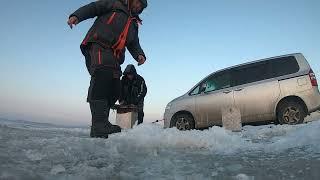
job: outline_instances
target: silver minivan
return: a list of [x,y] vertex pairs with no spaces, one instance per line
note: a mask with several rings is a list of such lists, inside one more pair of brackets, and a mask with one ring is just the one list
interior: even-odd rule
[[175,127],[180,130],[200,129],[216,125],[222,126],[222,109],[231,106],[236,107],[240,110],[242,123],[248,123],[272,121],[282,124],[298,124],[303,122],[305,117],[309,114],[320,109],[320,96],[317,81],[314,73],[304,56],[300,53],[292,54],[269,58],[243,64],[224,69],[213,73],[206,77],[185,94],[171,101],[166,107],[164,115],[164,127]]

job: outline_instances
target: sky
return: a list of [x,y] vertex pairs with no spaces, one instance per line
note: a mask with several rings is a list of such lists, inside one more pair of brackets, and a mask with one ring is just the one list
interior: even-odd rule
[[[220,69],[254,60],[275,56],[299,52],[303,53],[319,79],[320,75],[320,25],[319,21],[320,13],[320,0],[271,0],[267,1],[259,0],[198,0],[148,0],[149,6],[142,14],[143,24],[139,30],[140,43],[146,54],[147,60],[144,65],[137,67],[137,72],[145,78],[148,89],[148,93],[145,99],[145,121],[149,122],[162,119],[166,104],[175,98],[187,92],[198,82],[209,74]],[[0,8],[1,25],[0,32],[0,95],[0,118],[30,120],[40,122],[68,125],[89,125],[91,121],[89,108],[86,99],[90,78],[85,67],[84,59],[78,47],[95,19],[90,19],[81,23],[71,30],[66,23],[69,15],[80,7],[92,1],[86,0],[56,0],[29,0],[27,1],[2,1]],[[137,64],[128,52],[122,70],[129,64]],[[110,116],[114,118],[114,111]]]

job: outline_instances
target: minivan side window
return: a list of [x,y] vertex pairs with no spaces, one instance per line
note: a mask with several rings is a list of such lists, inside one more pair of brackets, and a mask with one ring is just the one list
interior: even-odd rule
[[200,85],[199,85],[190,93],[191,97],[192,95],[196,95],[199,94],[200,89]]
[[269,63],[268,64],[265,60],[264,62],[260,62],[252,64],[245,65],[234,69],[232,71],[232,75],[234,79],[234,85],[236,86],[244,84],[250,83],[267,79],[271,78],[270,68]]
[[294,56],[290,56],[286,57],[283,57],[264,61],[246,65],[235,68],[231,70],[232,72],[232,76],[234,80],[233,84],[236,86],[254,82],[264,80],[281,76],[298,72],[299,70],[299,66]]
[[270,59],[272,73],[273,77],[277,77],[281,76],[295,73],[299,71],[299,66],[297,62],[295,57],[293,56],[287,56],[289,57],[284,57],[271,60]]
[[204,92],[209,92],[218,90],[226,88],[231,87],[231,80],[229,71],[226,71],[215,74],[211,76],[207,79],[205,80],[203,84],[205,88]]

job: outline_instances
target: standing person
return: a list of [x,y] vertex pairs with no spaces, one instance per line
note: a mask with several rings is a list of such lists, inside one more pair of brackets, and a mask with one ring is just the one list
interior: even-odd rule
[[109,114],[110,108],[118,100],[120,92],[120,83],[121,69],[120,65],[124,62],[126,47],[140,66],[146,61],[146,57],[139,43],[138,30],[138,24],[142,22],[138,15],[147,7],[147,0],[98,0],[82,7],[77,10],[69,16],[68,24],[71,28],[81,22],[87,19],[97,17],[80,46],[82,52],[85,57],[87,69],[91,77],[90,87],[89,87],[87,100],[89,103],[92,116],[92,123],[90,135],[92,137],[108,138],[108,134],[119,132],[122,130],[119,126],[113,125],[109,122]]
[[144,113],[143,109],[144,107],[144,97],[146,96],[147,90],[147,89],[144,78],[137,74],[135,67],[131,64],[129,64],[126,68],[123,74],[124,74],[121,80],[121,89],[120,100],[119,98],[120,105],[132,105],[130,104],[137,106],[138,110],[138,124],[139,124],[143,123]]

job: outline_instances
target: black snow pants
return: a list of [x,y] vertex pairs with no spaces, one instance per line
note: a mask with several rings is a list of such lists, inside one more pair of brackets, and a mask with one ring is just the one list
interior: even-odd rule
[[[120,127],[112,125],[109,121],[109,114],[111,106],[113,106],[118,99],[120,94],[120,79],[119,72],[107,66],[100,66],[90,70],[91,71],[91,75],[90,88],[89,86],[87,101],[89,102],[91,111],[92,119],[92,123],[90,135],[92,137],[100,137],[107,138],[109,133],[110,134],[122,131],[121,130]],[[93,58],[97,57],[90,54],[91,61],[97,61]]]
[[105,101],[112,105],[118,100],[120,93],[120,78],[114,77],[114,75],[113,71],[108,68],[99,68],[101,69],[96,69],[93,73],[91,77],[90,87],[89,88],[87,101],[89,102],[96,101]]
[[138,124],[139,124],[143,123],[144,115],[144,111],[142,110],[144,109],[138,111]]

